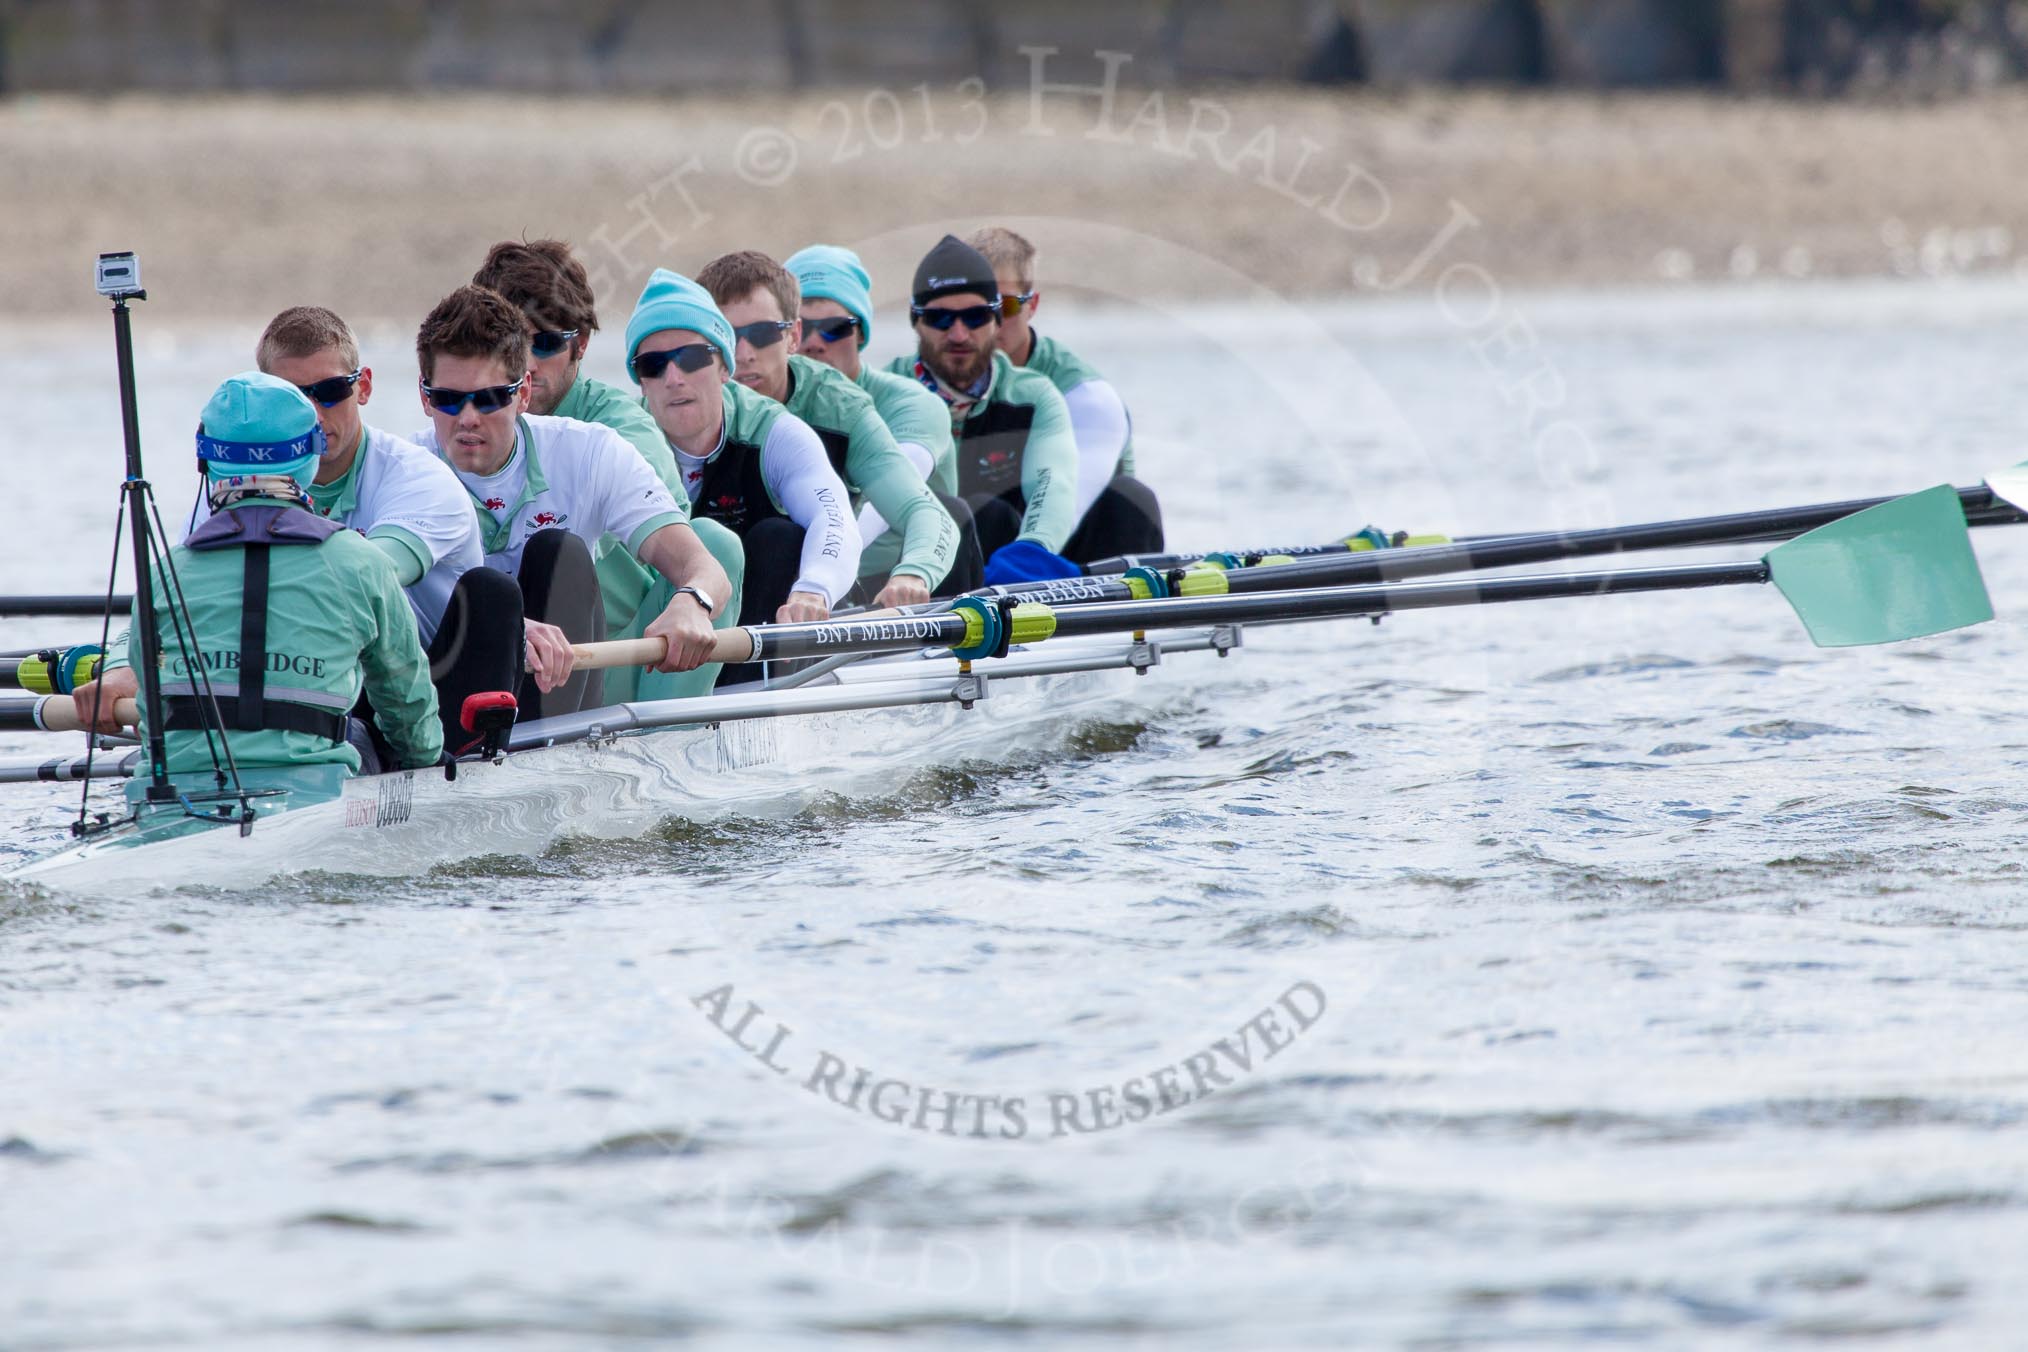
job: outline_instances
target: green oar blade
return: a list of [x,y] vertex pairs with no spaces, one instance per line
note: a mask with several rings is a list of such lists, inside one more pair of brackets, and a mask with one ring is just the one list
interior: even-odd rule
[[1994,614],[1969,538],[1961,501],[1954,487],[1942,485],[1858,512],[1782,544],[1765,556],[1773,581],[1795,609],[1816,645],[1830,647],[1888,643],[1928,635],[1990,620]]

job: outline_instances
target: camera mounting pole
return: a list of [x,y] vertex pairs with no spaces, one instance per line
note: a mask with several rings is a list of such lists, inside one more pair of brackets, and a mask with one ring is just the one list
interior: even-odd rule
[[126,465],[122,489],[131,526],[137,622],[133,627],[130,657],[138,682],[145,725],[150,779],[145,795],[150,803],[173,802],[177,796],[168,779],[161,687],[160,644],[153,601],[150,537],[151,487],[143,476],[131,331],[129,301],[146,300],[135,255],[130,251],[98,256],[96,289],[112,301]]

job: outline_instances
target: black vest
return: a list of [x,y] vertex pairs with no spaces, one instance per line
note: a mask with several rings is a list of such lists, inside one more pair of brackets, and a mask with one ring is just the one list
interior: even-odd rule
[[849,484],[846,469],[850,437],[845,433],[812,425],[812,429],[824,446],[829,462],[841,481]]
[[989,401],[983,410],[963,419],[958,432],[958,494],[975,510],[996,498],[1006,502],[1018,513],[1025,513],[1027,503],[1021,487],[1023,461],[1034,414],[1033,406]]
[[761,520],[786,515],[774,505],[761,472],[761,448],[751,443],[729,439],[718,455],[707,465],[698,494],[692,506],[692,515],[715,520],[742,538]]

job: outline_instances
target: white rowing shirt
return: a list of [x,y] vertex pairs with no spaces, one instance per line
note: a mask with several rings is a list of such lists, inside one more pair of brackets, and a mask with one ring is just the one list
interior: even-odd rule
[[[459,575],[485,562],[480,533],[467,495],[451,470],[426,448],[391,434],[368,426],[349,472],[333,485],[312,490],[317,511],[374,540],[397,540],[423,569],[420,579],[403,589],[417,620],[422,645],[427,648],[434,638]],[[207,500],[200,498],[186,529],[193,530],[212,515]]]
[[[669,491],[633,446],[609,427],[565,418],[524,414],[519,418],[516,445],[506,464],[495,475],[483,476],[452,468],[477,516],[487,564],[515,576],[528,538],[542,529],[560,528],[578,536],[594,549],[605,534],[616,535],[636,557],[647,538],[666,525],[688,523]],[[442,453],[431,427],[417,441],[441,457]]]

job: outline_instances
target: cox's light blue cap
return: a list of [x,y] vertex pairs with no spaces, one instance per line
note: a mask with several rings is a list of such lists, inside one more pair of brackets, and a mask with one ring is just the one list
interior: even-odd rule
[[269,374],[251,370],[227,378],[204,407],[195,447],[209,479],[216,480],[260,474],[286,475],[307,486],[326,445],[314,404],[294,385]]

